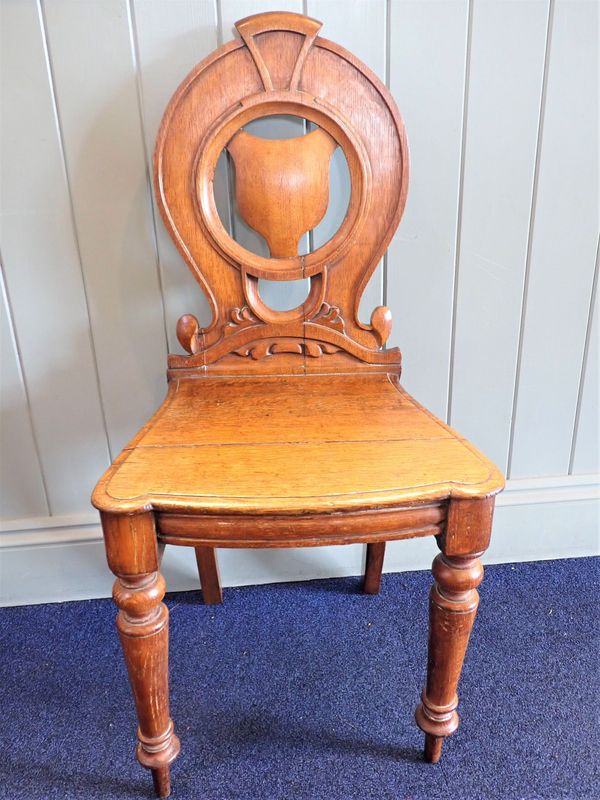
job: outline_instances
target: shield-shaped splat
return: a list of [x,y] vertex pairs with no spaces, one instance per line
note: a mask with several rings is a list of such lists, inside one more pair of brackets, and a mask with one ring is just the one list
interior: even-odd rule
[[267,243],[272,257],[292,257],[298,255],[298,243],[302,235],[316,227],[325,214],[329,203],[329,164],[331,156],[337,146],[335,141],[324,129],[318,128],[307,135],[285,140],[275,140],[260,138],[243,131],[238,132],[227,146],[235,165],[235,189],[237,203],[241,214],[247,224],[263,236]]

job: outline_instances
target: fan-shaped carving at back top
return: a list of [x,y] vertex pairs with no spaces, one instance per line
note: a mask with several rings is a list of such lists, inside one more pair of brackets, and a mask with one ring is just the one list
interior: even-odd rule
[[325,214],[329,203],[329,161],[337,145],[334,139],[323,130],[318,129],[304,136],[282,140],[261,139],[243,130],[235,135],[227,148],[235,163],[235,195],[240,212],[245,221],[266,239],[271,256],[284,258],[298,255],[298,242],[303,234],[316,227]]
[[[358,306],[365,287],[390,242],[404,208],[408,182],[408,153],[404,127],[390,93],[374,74],[345,49],[317,36],[321,23],[297,14],[274,12],[249,17],[236,25],[241,38],[224,45],[201,63],[182,83],[165,112],[155,151],[155,186],[163,221],[189,267],[209,299],[213,317],[209,325],[202,329],[190,314],[180,326],[180,340],[190,356],[169,356],[171,375],[200,370],[223,373],[400,370],[400,351],[383,349],[391,328],[391,313],[384,307],[374,308],[370,325],[358,320]],[[221,225],[212,186],[217,159],[226,147],[234,160],[237,201],[244,219],[268,240],[271,258],[261,257],[240,246]],[[328,205],[329,158],[337,145],[344,151],[351,183],[347,212],[337,232],[324,244],[305,256],[296,254],[300,236],[317,225]],[[308,119],[318,130],[294,140],[274,141],[257,139],[241,129],[255,119],[282,114]],[[306,302],[291,311],[270,310],[261,302],[257,284],[260,278],[282,281],[310,278],[311,286]],[[245,325],[229,325],[239,309],[249,309]],[[330,325],[322,308],[335,308],[339,325]],[[250,359],[244,353],[264,354]]]

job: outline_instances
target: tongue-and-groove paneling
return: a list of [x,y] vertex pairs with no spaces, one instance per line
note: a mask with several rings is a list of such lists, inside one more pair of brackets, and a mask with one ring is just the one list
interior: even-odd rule
[[482,449],[504,470],[507,465],[519,343],[520,324],[536,170],[536,153],[541,113],[549,10],[548,0],[529,3],[492,0],[473,4],[470,23],[467,103],[464,116],[464,159],[462,171],[460,218],[457,243],[458,253],[454,290],[453,340],[448,412],[450,422]]
[[465,113],[465,79],[468,67],[469,0],[454,0],[424,3],[419,0],[404,0],[390,4],[389,66],[390,87],[398,103],[410,136],[411,182],[404,218],[387,254],[386,302],[394,309],[394,324],[390,343],[402,348],[406,387],[437,415],[445,418],[447,412],[452,340],[453,300],[458,216],[463,156],[463,125]]
[[[207,304],[163,230],[151,197],[149,174],[154,139],[165,103],[186,73],[218,44],[231,38],[235,19],[270,8],[303,11],[324,20],[323,34],[356,52],[391,88],[405,117],[412,150],[411,188],[405,218],[382,266],[376,272],[361,307],[364,320],[383,298],[395,314],[392,342],[404,349],[404,384],[439,415],[446,417],[518,478],[597,471],[598,331],[596,250],[598,243],[598,4],[589,0],[307,0],[51,0],[2,0],[2,191],[1,246],[5,279],[3,353],[3,517],[28,518],[84,513],[95,478],[163,397],[166,351],[178,349],[173,327],[185,310],[207,320]],[[223,216],[240,227],[224,169],[217,189]],[[330,202],[342,203],[336,188]]]
[[[43,472],[50,513],[60,515],[89,509],[89,491],[97,474],[109,464],[105,421],[88,307],[93,297],[86,289],[79,245],[79,233],[74,220],[72,185],[65,170],[66,150],[61,136],[54,82],[50,73],[46,38],[40,8],[33,2],[2,3],[0,26],[2,39],[0,68],[2,129],[0,137],[0,241],[7,295],[26,393],[20,392],[21,403],[28,399],[32,430],[40,457],[29,460],[33,483],[41,479],[34,473]],[[15,504],[22,507],[22,469],[12,469],[13,457],[17,465],[24,455],[12,453],[22,445],[11,435],[1,445],[6,465],[1,478],[10,503],[4,513],[15,514]],[[107,272],[116,275],[118,264],[106,265]],[[89,193],[80,211],[88,214]],[[37,500],[27,517],[34,515],[39,507]],[[84,79],[79,71],[76,77],[81,89]],[[28,435],[23,441],[23,448],[29,450]]]
[[515,411],[511,471],[515,477],[564,474],[569,468],[578,404],[580,400],[579,384],[589,327],[588,322],[597,248],[600,194],[598,104],[600,95],[598,51],[598,21],[600,6],[597,2],[556,0],[551,21],[547,86],[539,154],[539,175],[534,220],[531,237],[531,259],[523,321],[522,346]]

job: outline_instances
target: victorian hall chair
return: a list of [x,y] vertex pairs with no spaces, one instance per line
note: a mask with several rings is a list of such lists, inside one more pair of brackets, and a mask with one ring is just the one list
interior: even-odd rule
[[[210,303],[213,319],[203,328],[192,314],[180,317],[177,338],[188,355],[168,356],[168,393],[163,404],[98,482],[92,501],[101,513],[108,565],[117,578],[113,595],[119,609],[117,624],[139,720],[137,759],[152,772],[156,794],[165,798],[170,793],[170,767],[181,747],[168,711],[168,616],[159,561],[166,544],[195,547],[206,602],[221,600],[214,548],[273,548],[365,543],[367,547],[365,592],[378,592],[386,541],[435,535],[441,552],[433,562],[427,678],[415,719],[425,734],[425,759],[439,761],[443,740],[458,727],[457,684],[476,611],[483,570],[479,557],[489,544],[495,494],[504,486],[498,469],[465,440],[413,400],[399,385],[401,354],[397,348],[384,349],[391,327],[391,313],[384,305],[373,310],[368,326],[357,319],[360,296],[399,223],[407,195],[409,164],[405,129],[391,94],[376,76],[344,48],[317,36],[321,23],[298,14],[273,12],[242,19],[236,26],[241,38],[221,46],[186,77],[166,109],[156,144],[154,177],[157,200],[165,226]],[[270,258],[251,253],[230,236],[219,218],[214,191],[215,167],[225,149],[235,168],[235,196],[241,217],[267,241]],[[350,199],[340,228],[323,246],[298,256],[298,240],[320,222],[329,203],[329,161],[338,146],[344,153],[350,176]],[[266,140],[243,130],[251,121],[274,115],[288,115],[310,121],[312,132],[291,140]],[[261,296],[259,279],[279,281],[309,280],[305,301],[292,310],[273,310]]]

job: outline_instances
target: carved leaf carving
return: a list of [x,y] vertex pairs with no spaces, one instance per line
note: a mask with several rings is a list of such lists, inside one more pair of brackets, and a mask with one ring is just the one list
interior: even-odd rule
[[345,327],[343,318],[341,317],[339,307],[331,305],[324,301],[313,320],[314,321],[343,333],[345,333]]
[[245,326],[259,322],[258,318],[254,315],[248,306],[244,306],[240,308],[237,307],[232,309],[228,325],[232,327]]
[[305,354],[313,358],[317,358],[327,354],[332,354],[341,350],[338,346],[328,343],[312,340],[306,340],[290,337],[285,337],[269,340],[269,339],[243,346],[232,352],[239,356],[252,358],[254,360],[258,360],[279,353],[291,353],[300,355]]

